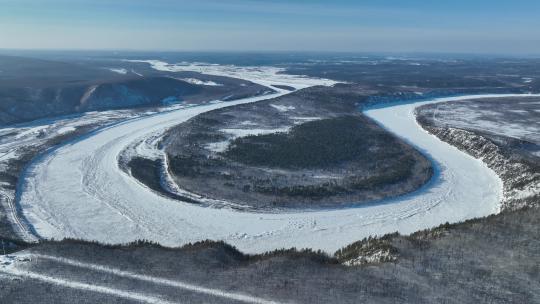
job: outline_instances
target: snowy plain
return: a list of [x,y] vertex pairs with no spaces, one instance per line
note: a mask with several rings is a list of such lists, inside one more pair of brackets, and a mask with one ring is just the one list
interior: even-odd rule
[[[450,126],[467,130],[474,130],[529,141],[540,145],[540,109],[540,103],[537,98],[521,98],[518,100],[512,100],[510,110],[508,103],[497,104],[467,103],[455,103],[438,105],[433,111],[429,118],[437,125],[444,126]],[[504,101],[499,98],[499,102]]]
[[317,85],[332,85],[338,82],[328,79],[315,79],[307,76],[284,74],[286,70],[283,68],[268,66],[260,66],[242,67],[231,65],[222,65],[202,63],[193,63],[187,62],[172,64],[157,60],[125,60],[126,62],[143,63],[148,63],[153,68],[160,71],[171,72],[197,72],[208,75],[229,77],[242,79],[275,89],[274,85],[289,86],[299,89]]
[[[217,103],[158,114],[131,120],[108,127],[92,135],[53,150],[31,164],[25,174],[22,193],[18,201],[26,218],[41,237],[59,239],[67,237],[95,240],[107,243],[124,243],[139,239],[153,240],[167,246],[177,246],[206,239],[223,240],[248,253],[255,253],[286,247],[321,249],[330,253],[343,246],[367,236],[394,232],[409,233],[448,222],[454,222],[497,213],[502,193],[502,181],[481,160],[475,159],[429,134],[416,123],[413,109],[423,104],[475,98],[521,96],[517,95],[483,95],[442,98],[413,103],[395,104],[366,110],[365,114],[415,146],[433,160],[437,172],[430,183],[413,193],[400,197],[349,208],[312,210],[276,213],[245,212],[227,208],[209,208],[170,199],[157,194],[135,180],[119,168],[118,156],[125,147],[146,136],[152,136],[201,113],[222,107],[265,99],[289,93],[280,91],[276,94],[224,103]],[[272,70],[264,80],[257,69],[253,80],[251,72],[238,72],[239,78],[266,84],[286,83],[292,75],[282,75]],[[286,84],[300,88],[318,84],[332,84],[302,77],[297,83],[291,81]]]

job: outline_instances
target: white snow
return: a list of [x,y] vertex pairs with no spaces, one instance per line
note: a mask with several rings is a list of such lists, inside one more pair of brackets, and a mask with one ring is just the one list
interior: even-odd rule
[[[525,123],[518,119],[514,121],[505,119],[505,113],[513,113],[517,115],[528,115],[532,114],[525,110],[518,109],[501,111],[493,110],[482,108],[472,111],[470,106],[464,103],[454,103],[448,108],[443,105],[438,107],[433,113],[432,119],[442,125],[450,125],[457,128],[468,129],[473,129],[525,140],[540,143],[540,120]],[[534,102],[526,102],[527,105],[534,104]]]
[[232,135],[232,139],[240,137],[243,137],[251,135],[259,135],[275,133],[282,132],[286,132],[291,128],[289,127],[281,127],[283,128],[265,129],[232,129],[234,128],[226,129],[220,129],[220,131]]
[[292,110],[296,109],[295,108],[294,106],[278,105],[274,104],[271,104],[269,105],[281,112],[286,112]]
[[136,75],[142,77],[143,77],[143,75],[137,72],[133,69],[131,69],[131,72]]
[[518,114],[528,114],[529,112],[525,110],[507,110],[510,112]]
[[219,153],[220,152],[224,152],[227,148],[228,147],[230,142],[229,140],[225,140],[225,141],[216,142],[207,144],[205,147],[207,149],[211,151]]
[[166,301],[157,297],[148,296],[143,294],[132,291],[122,290],[111,288],[107,286],[95,284],[91,284],[70,280],[60,277],[45,275],[32,271],[26,271],[14,268],[10,269],[0,269],[0,273],[8,274],[9,275],[34,280],[40,281],[64,287],[65,288],[69,288],[105,294],[138,302],[153,304],[172,304],[176,302]]
[[45,131],[48,127],[49,126],[43,125],[39,126],[26,128],[22,131],[17,134],[19,135],[16,135],[16,138],[20,139],[31,135],[35,135]]
[[243,137],[251,135],[258,135],[275,133],[282,132],[288,132],[290,129],[290,127],[282,127],[284,128],[264,129],[221,129],[220,131],[228,134],[229,136],[228,140],[210,143],[205,146],[205,148],[211,151],[218,152],[224,152],[227,148],[232,140],[239,137]]
[[136,140],[130,145],[129,145],[121,155],[126,156],[130,159],[133,156],[143,157],[147,159],[157,160],[162,158],[162,150],[158,149],[158,145],[162,138],[163,133],[161,130],[150,134],[148,134]]
[[293,116],[295,117],[290,117],[290,119],[296,121],[294,122],[299,124],[311,121],[319,120],[323,118],[322,117],[310,116],[306,116],[302,117],[298,116]]
[[[41,147],[48,141],[63,134],[63,133],[81,126],[103,125],[113,121],[124,120],[134,116],[136,112],[132,110],[111,110],[113,111],[91,112],[81,115],[70,115],[53,118],[41,119],[26,123],[14,125],[6,128],[0,129],[0,171],[10,172],[13,168],[9,163],[14,159],[18,159],[23,156],[28,152]],[[35,237],[30,232],[27,225],[18,217],[18,213],[15,201],[15,191],[13,188],[14,184],[9,182],[2,182],[0,185],[0,204],[8,216],[8,220],[12,223],[17,235],[27,241],[34,241]]]
[[90,86],[89,88],[81,98],[80,103],[82,105],[86,104],[86,103],[88,100],[96,90],[98,86],[99,85],[92,85],[94,86]]
[[380,263],[384,261],[395,261],[397,258],[390,253],[389,250],[378,249],[376,251],[364,256],[359,256],[353,259],[345,261],[343,264],[346,266],[356,266],[368,264],[373,263]]
[[115,73],[126,75],[128,71],[124,68],[109,68],[109,70]]
[[57,133],[62,134],[75,131],[76,129],[75,127],[71,126],[67,126],[65,127],[59,128],[57,131]]
[[[243,212],[231,209],[215,209],[179,202],[157,195],[125,174],[118,167],[117,156],[127,145],[144,136],[180,123],[200,113],[228,105],[244,103],[271,97],[267,96],[221,104],[214,104],[158,114],[130,121],[111,127],[71,145],[64,146],[31,165],[24,179],[24,186],[20,203],[24,214],[41,236],[49,238],[74,237],[112,243],[121,243],[139,239],[147,239],[174,246],[205,239],[224,240],[247,252],[260,252],[284,247],[313,248],[331,252],[347,244],[367,236],[397,231],[407,233],[449,222],[454,222],[498,212],[502,189],[501,180],[480,161],[439,140],[426,132],[416,123],[413,112],[416,106],[429,103],[475,98],[479,96],[445,98],[411,104],[399,104],[384,108],[372,108],[365,113],[390,130],[418,147],[436,162],[439,172],[430,184],[411,194],[354,208],[282,213]],[[506,95],[491,95],[482,97],[510,96]]]
[[[192,71],[210,75],[230,77],[243,79],[269,87],[273,85],[278,85],[291,86],[297,89],[304,88],[315,85],[335,85],[337,81],[326,79],[317,79],[305,76],[281,74],[285,69],[276,67],[266,66],[244,67],[229,65],[222,65],[202,63],[182,63],[172,64],[157,60],[124,60],[130,62],[149,63],[153,69],[162,71],[175,72]],[[279,91],[285,91],[274,87],[272,88]]]
[[177,78],[180,80],[193,84],[197,85],[214,86],[223,86],[223,84],[217,83],[213,81],[204,81],[199,79],[193,78]]
[[10,150],[8,151],[0,151],[0,161],[6,161],[8,160],[17,158],[17,152],[16,154],[15,150]]

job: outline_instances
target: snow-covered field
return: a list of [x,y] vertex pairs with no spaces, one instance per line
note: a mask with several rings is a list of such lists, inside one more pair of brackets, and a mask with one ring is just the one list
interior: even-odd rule
[[437,105],[430,118],[436,125],[443,126],[450,126],[462,129],[471,130],[476,130],[529,141],[540,144],[540,115],[536,109],[540,109],[540,103],[537,98],[524,98],[516,100],[512,100],[510,104],[507,102],[500,105],[488,103],[486,104],[474,104],[456,103]]
[[157,60],[124,60],[130,62],[148,63],[155,69],[160,71],[177,72],[189,71],[190,72],[197,72],[209,75],[230,77],[248,80],[254,83],[266,86],[278,85],[287,86],[291,86],[297,89],[305,88],[315,85],[332,85],[338,82],[327,79],[317,79],[315,83],[312,77],[285,74],[281,74],[286,69],[269,66],[241,67],[230,65],[222,65],[203,63],[193,63],[185,62],[172,64]]
[[213,81],[204,81],[199,79],[193,78],[180,78],[178,79],[192,84],[200,85],[213,86],[223,86],[223,84],[217,83]]
[[[430,157],[437,164],[437,173],[430,183],[414,193],[401,197],[352,208],[283,213],[262,213],[203,207],[170,199],[159,195],[144,186],[120,169],[117,158],[127,146],[147,136],[152,136],[203,112],[230,105],[245,103],[286,94],[282,91],[276,94],[224,103],[218,103],[166,112],[127,121],[107,128],[95,134],[52,151],[33,163],[27,170],[19,203],[25,216],[42,238],[57,238],[72,237],[111,243],[122,243],[140,239],[153,240],[169,247],[206,239],[223,240],[247,252],[259,252],[285,247],[307,247],[331,252],[347,244],[367,236],[394,232],[409,233],[446,222],[454,222],[498,212],[502,189],[502,181],[479,160],[473,158],[427,133],[415,122],[414,109],[419,105],[444,101],[476,98],[480,96],[444,98],[410,104],[399,104],[367,110],[366,114],[391,131],[413,144]],[[256,80],[260,83],[284,83],[298,87],[308,86],[309,78],[302,78],[297,82],[286,83],[289,75],[280,80],[278,74],[269,74],[270,80]],[[250,75],[242,74],[241,78],[251,80]],[[313,79],[311,85],[322,81]],[[489,95],[493,97],[510,95]]]

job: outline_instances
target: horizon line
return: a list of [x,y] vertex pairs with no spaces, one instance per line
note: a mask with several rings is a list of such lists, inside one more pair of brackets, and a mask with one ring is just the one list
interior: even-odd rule
[[504,52],[462,52],[440,51],[433,50],[425,51],[420,50],[410,51],[357,51],[335,50],[245,50],[215,49],[146,49],[124,48],[4,48],[0,47],[0,52],[7,51],[38,52],[111,52],[154,53],[211,53],[250,54],[256,53],[269,54],[275,53],[286,54],[335,54],[358,55],[438,55],[471,56],[477,57],[480,56],[487,56],[491,57],[495,56],[510,57],[525,57],[529,58],[534,57],[540,58],[540,53]]

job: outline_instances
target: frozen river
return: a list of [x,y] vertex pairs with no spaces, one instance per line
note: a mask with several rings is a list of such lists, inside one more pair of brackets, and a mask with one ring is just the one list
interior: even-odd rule
[[95,240],[107,243],[123,243],[141,239],[155,241],[168,246],[175,246],[206,239],[223,240],[246,252],[255,253],[284,247],[311,248],[332,252],[341,247],[364,237],[397,231],[407,233],[449,222],[455,222],[498,212],[502,191],[502,183],[496,174],[481,162],[430,135],[417,124],[414,115],[415,107],[429,103],[485,97],[520,96],[516,95],[491,95],[444,98],[405,104],[397,104],[368,110],[364,113],[387,129],[408,141],[433,160],[438,172],[430,183],[414,193],[400,197],[353,208],[283,213],[258,213],[203,207],[170,199],[157,194],[135,180],[118,167],[118,156],[125,147],[135,141],[185,121],[198,114],[217,108],[269,98],[288,93],[283,91],[277,94],[225,103],[219,103],[167,112],[131,120],[112,126],[52,151],[33,162],[26,172],[19,202],[23,213],[40,237],[60,239],[66,237]]

